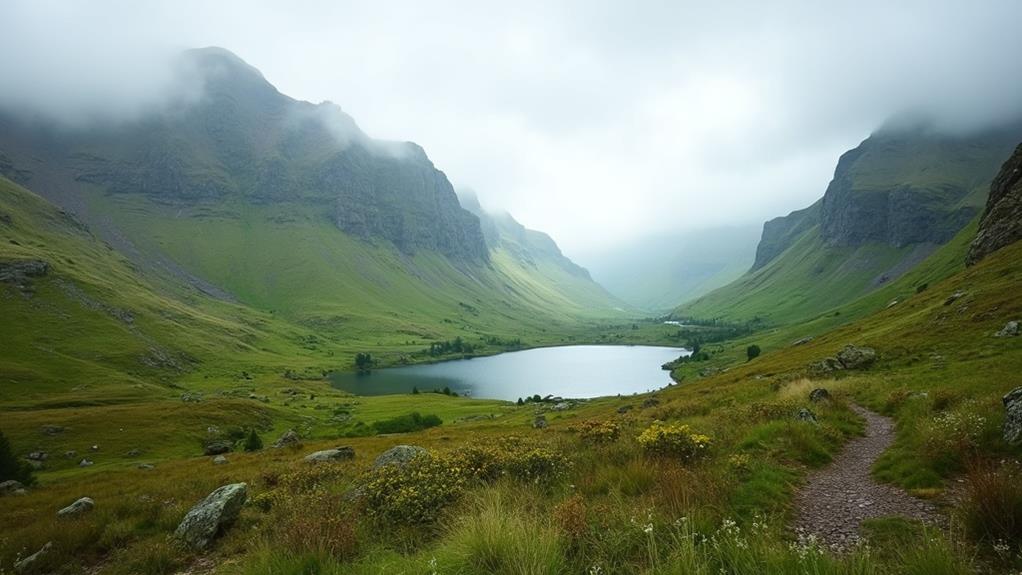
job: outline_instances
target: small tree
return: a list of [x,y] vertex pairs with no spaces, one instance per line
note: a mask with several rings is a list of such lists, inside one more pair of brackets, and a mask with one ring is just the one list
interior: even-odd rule
[[355,359],[355,366],[359,372],[367,372],[371,370],[373,362],[372,357],[370,353],[363,353],[361,352],[356,354]]
[[524,402],[522,398],[520,396],[517,401],[517,405],[520,406],[524,405]]
[[31,466],[17,459],[11,448],[8,440],[1,430],[0,432],[0,481],[12,480],[16,480],[25,485],[30,485],[34,483]]
[[420,393],[417,387],[418,386],[413,386],[413,388],[411,392],[414,395],[416,395]]
[[247,452],[252,452],[260,450],[263,448],[263,442],[253,427],[246,437],[244,444],[244,450]]
[[759,356],[761,352],[761,349],[758,345],[754,344],[747,347],[747,359],[750,361],[755,358]]

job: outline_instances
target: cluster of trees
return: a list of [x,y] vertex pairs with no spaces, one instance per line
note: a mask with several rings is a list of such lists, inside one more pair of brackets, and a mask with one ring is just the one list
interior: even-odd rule
[[452,340],[447,340],[431,343],[428,349],[428,355],[435,357],[450,354],[466,353],[466,354],[475,352],[475,346],[470,343],[466,342],[459,336]]
[[[457,392],[451,390],[449,387],[446,386],[442,389],[434,389],[429,392],[455,397],[459,396]],[[420,394],[420,390],[416,387],[413,386],[411,394],[415,395]]]
[[25,462],[18,459],[14,453],[5,435],[0,430],[0,481],[15,480],[24,485],[30,485],[35,482],[31,466]]
[[373,364],[373,360],[371,354],[361,352],[356,354],[354,363],[357,370],[361,373],[371,371]]

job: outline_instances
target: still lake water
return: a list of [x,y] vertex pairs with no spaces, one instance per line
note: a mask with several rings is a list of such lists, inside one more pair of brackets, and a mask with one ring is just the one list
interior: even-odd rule
[[533,395],[584,398],[640,393],[662,388],[672,382],[668,372],[661,369],[662,364],[688,354],[688,349],[652,346],[579,345],[541,348],[512,352],[491,356],[429,364],[381,369],[365,374],[335,372],[329,376],[334,387],[359,395],[409,394],[414,387],[423,392],[448,388],[459,394],[479,398],[511,400]]

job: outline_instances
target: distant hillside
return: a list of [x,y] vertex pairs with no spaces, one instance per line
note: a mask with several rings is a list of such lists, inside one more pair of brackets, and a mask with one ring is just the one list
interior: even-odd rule
[[753,268],[738,280],[674,310],[677,316],[739,320],[759,319],[774,324],[802,320],[860,297],[902,276],[979,215],[994,175],[1022,137],[1022,124],[1015,124],[968,135],[945,135],[921,128],[880,130],[839,160],[835,174],[822,199],[808,208],[765,223]]
[[[278,314],[340,338],[362,340],[373,334],[402,332],[408,341],[461,335],[509,335],[539,316],[548,329],[587,317],[617,316],[619,305],[585,275],[567,281],[543,268],[523,266],[502,253],[511,245],[488,246],[477,216],[461,207],[451,184],[416,144],[371,140],[338,106],[297,101],[280,93],[256,70],[226,50],[211,48],[184,52],[180,64],[183,75],[201,80],[201,98],[178,102],[139,119],[113,124],[67,127],[20,116],[0,114],[0,172],[79,217],[101,239],[115,248],[163,289],[183,296],[193,291]],[[558,263],[564,275],[571,275],[565,262]]]
[[692,231],[684,230],[647,237],[637,241],[628,241],[588,256],[586,262],[596,280],[613,294],[634,306],[652,313],[662,313],[735,280],[748,270],[752,262],[759,231],[758,226],[732,226]]

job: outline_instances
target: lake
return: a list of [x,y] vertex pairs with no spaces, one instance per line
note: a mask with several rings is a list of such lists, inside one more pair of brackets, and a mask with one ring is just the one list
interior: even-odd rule
[[359,395],[409,394],[414,387],[423,392],[448,388],[457,393],[477,398],[515,400],[536,394],[575,398],[586,398],[648,392],[664,387],[672,382],[668,372],[661,369],[661,365],[689,352],[682,348],[650,346],[579,345],[541,348],[512,352],[491,356],[429,364],[379,369],[367,374],[336,372],[329,376],[334,387]]

